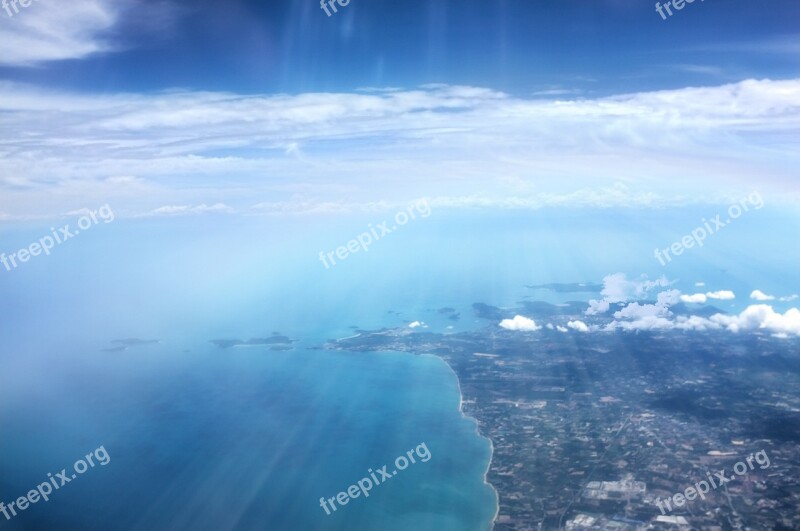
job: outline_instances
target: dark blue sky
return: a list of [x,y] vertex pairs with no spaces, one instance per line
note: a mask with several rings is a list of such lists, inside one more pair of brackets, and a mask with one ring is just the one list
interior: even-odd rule
[[748,78],[786,79],[796,76],[800,65],[800,2],[789,0],[754,2],[750,0],[697,0],[665,21],[656,13],[654,2],[630,0],[404,0],[353,0],[329,18],[315,0],[260,1],[256,0],[210,1],[179,1],[167,10],[164,3],[136,2],[106,37],[120,51],[26,68],[0,68],[0,78],[51,86],[107,91],[148,91],[174,87],[256,93],[272,92],[347,91],[366,86],[412,87],[433,82],[484,86],[519,94],[560,89],[578,89],[594,95],[699,85],[716,85]]

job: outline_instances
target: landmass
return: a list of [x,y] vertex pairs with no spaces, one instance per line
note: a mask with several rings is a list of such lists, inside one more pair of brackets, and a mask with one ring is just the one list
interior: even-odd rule
[[117,339],[110,342],[116,346],[102,349],[103,352],[120,352],[128,350],[131,347],[137,347],[159,343],[159,340],[144,340],[136,338],[131,338],[127,339]]
[[[585,301],[556,305],[538,301],[521,303],[521,308],[503,309],[477,302],[471,310],[487,322],[477,330],[446,334],[406,327],[359,331],[354,337],[329,341],[321,348],[366,353],[388,350],[441,356],[457,373],[462,391],[464,413],[478,420],[480,433],[493,441],[494,453],[487,479],[500,494],[495,530],[590,529],[642,530],[647,529],[800,529],[800,340],[753,332],[735,334],[720,330],[610,331],[595,333],[565,333],[568,320],[584,318]],[[769,455],[770,467],[757,467],[699,498],[666,512],[657,505],[723,469],[731,476],[734,464],[760,451]],[[543,327],[533,332],[506,331],[497,324],[521,312],[535,319],[563,322],[560,330]],[[670,308],[677,316],[689,312],[682,304]],[[712,315],[720,310],[710,307],[691,313]]]
[[277,332],[273,332],[272,336],[265,338],[252,338],[247,340],[235,339],[215,339],[209,341],[222,349],[227,349],[235,347],[270,347],[269,350],[274,351],[285,351],[292,350],[292,344],[297,341],[290,338]]

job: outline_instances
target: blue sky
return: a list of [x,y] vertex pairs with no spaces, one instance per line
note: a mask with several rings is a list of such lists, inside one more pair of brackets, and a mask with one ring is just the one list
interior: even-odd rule
[[796,205],[800,103],[800,4],[794,1],[697,0],[663,21],[651,3],[627,0],[503,1],[442,0],[401,2],[354,0],[329,18],[316,1],[257,2],[86,0],[74,3],[39,0],[10,17],[0,10],[0,219],[10,220],[61,215],[94,204],[114,203],[122,216],[217,212],[332,212],[389,207],[397,201],[429,196],[440,207],[540,208],[547,205],[645,206],[727,201],[753,190],[756,176],[761,193]]
[[[574,89],[602,93],[683,87],[688,84],[729,82],[749,78],[787,78],[798,73],[800,5],[790,0],[759,3],[743,0],[712,1],[690,4],[665,22],[655,11],[654,3],[631,0],[561,0],[552,2],[508,0],[354,1],[329,18],[313,0],[278,1],[110,2],[91,0],[81,4],[97,6],[94,21],[85,16],[82,31],[76,29],[75,56],[82,60],[47,63],[46,68],[4,68],[3,78],[96,91],[157,90],[174,87],[254,93],[269,92],[348,91],[363,86],[415,86],[431,83],[486,86],[522,95],[539,90]],[[3,26],[14,26],[40,16],[50,6],[43,0],[12,18],[3,17]],[[78,40],[116,51],[85,56],[78,51]],[[65,33],[75,14],[65,13],[51,21]],[[14,61],[14,41],[5,40],[3,64]]]

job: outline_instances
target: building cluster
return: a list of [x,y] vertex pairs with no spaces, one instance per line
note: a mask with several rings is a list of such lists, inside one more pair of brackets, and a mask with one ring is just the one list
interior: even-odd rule
[[[488,479],[499,492],[500,506],[496,531],[559,529],[696,529],[700,530],[757,529],[800,529],[800,364],[797,360],[797,343],[762,337],[749,340],[727,334],[680,333],[650,334],[605,333],[577,335],[546,331],[527,333],[498,331],[491,326],[481,330],[456,334],[410,333],[405,329],[364,332],[350,340],[328,343],[327,348],[362,351],[393,350],[440,355],[452,366],[460,379],[465,413],[477,419],[482,434],[493,440],[494,453]],[[667,500],[720,471],[734,478],[699,498],[659,510],[658,500]],[[769,467],[756,466],[740,476],[733,473],[734,464],[762,450],[771,458]]]

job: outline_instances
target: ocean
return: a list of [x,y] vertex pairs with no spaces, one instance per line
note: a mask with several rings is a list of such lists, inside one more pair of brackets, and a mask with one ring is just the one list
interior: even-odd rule
[[[664,268],[653,258],[653,250],[692,228],[702,213],[622,213],[612,218],[586,212],[465,215],[438,213],[415,221],[327,270],[317,258],[319,252],[337,248],[382,218],[349,217],[336,224],[310,217],[285,220],[220,216],[116,221],[95,228],[12,271],[0,271],[0,292],[5,310],[0,325],[0,498],[7,505],[102,445],[112,460],[106,465],[97,465],[8,521],[0,514],[0,529],[84,529],[455,530],[487,530],[497,509],[495,492],[484,481],[491,445],[459,411],[458,381],[440,358],[402,353],[348,353],[318,349],[325,340],[353,335],[356,329],[402,328],[418,320],[420,329],[445,333],[485,326],[470,309],[475,301],[509,308],[527,296],[554,302],[588,298],[592,294],[558,294],[527,289],[526,284],[554,282],[601,282],[608,273],[667,275],[686,293],[702,280],[709,289],[733,289],[745,296],[719,305],[732,312],[746,305],[749,289],[798,291],[797,278],[786,274],[798,257],[767,238],[750,238],[775,222],[765,208]],[[425,443],[431,459],[413,464],[329,515],[320,505],[378,469]],[[2,231],[3,252],[12,252],[49,233],[49,225],[33,224]],[[218,347],[210,341],[275,337],[292,338],[292,351],[273,351],[263,346]],[[437,311],[449,306],[461,315],[456,321]],[[124,347],[126,338],[159,342]],[[746,247],[751,262],[730,259]]]

